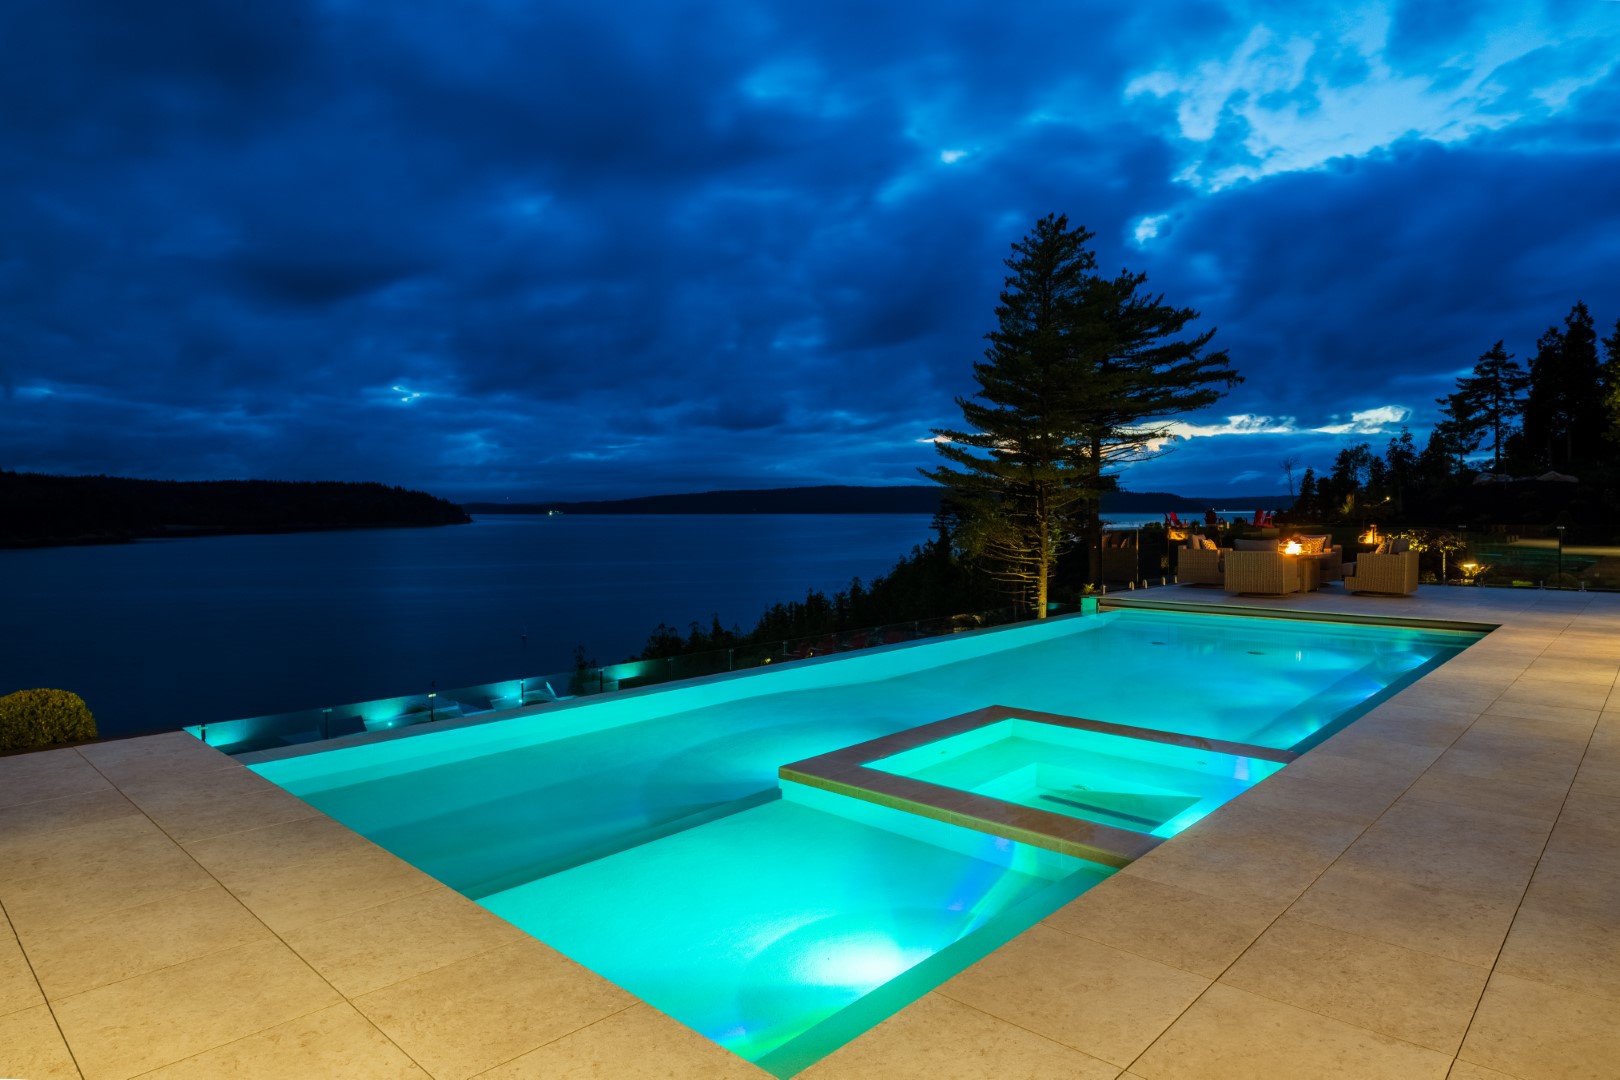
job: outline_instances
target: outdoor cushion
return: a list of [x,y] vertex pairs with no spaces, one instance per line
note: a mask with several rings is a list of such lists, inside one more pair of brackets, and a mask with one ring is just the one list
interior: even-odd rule
[[1234,540],[1232,544],[1233,550],[1246,551],[1277,551],[1277,543],[1272,540],[1256,540],[1240,538]]
[[1385,539],[1379,542],[1374,554],[1390,554],[1392,540]]
[[1397,554],[1406,552],[1411,550],[1411,545],[1410,540],[1403,538],[1394,538],[1389,541],[1390,545],[1389,552]]
[[1330,537],[1326,535],[1299,535],[1293,538],[1300,544],[1302,554],[1321,554],[1326,550]]

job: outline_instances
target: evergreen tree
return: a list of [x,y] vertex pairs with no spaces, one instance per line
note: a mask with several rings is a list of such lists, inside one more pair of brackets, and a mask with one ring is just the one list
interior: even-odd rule
[[967,512],[961,534],[971,553],[981,557],[997,576],[1043,613],[1051,574],[1078,521],[1093,541],[1089,581],[1100,580],[1100,498],[1116,484],[1107,466],[1154,455],[1175,438],[1168,418],[1215,403],[1241,377],[1229,370],[1226,351],[1206,352],[1214,329],[1183,340],[1179,336],[1198,312],[1164,304],[1162,295],[1145,294],[1146,275],[1123,271],[1113,279],[1091,274],[1096,261],[1084,245],[1094,235],[1082,228],[1069,229],[1066,217],[1049,215],[1014,250],[985,362],[974,365],[980,402],[958,399],[970,431],[936,430],[936,449],[961,469],[943,467],[923,474],[950,487]]
[[1436,425],[1432,430],[1423,450],[1418,458],[1417,471],[1424,486],[1432,490],[1439,490],[1448,487],[1457,469],[1459,457],[1449,439],[1443,425]]
[[1165,305],[1162,294],[1145,294],[1147,275],[1123,270],[1115,278],[1089,277],[1077,314],[1075,337],[1080,346],[1080,384],[1074,407],[1091,434],[1088,452],[1074,460],[1076,467],[1090,472],[1093,495],[1086,501],[1087,533],[1091,543],[1089,581],[1098,582],[1101,574],[1100,494],[1115,487],[1114,479],[1103,473],[1108,466],[1158,455],[1177,439],[1170,418],[1211,406],[1243,378],[1230,368],[1226,350],[1205,351],[1215,332],[1214,328],[1185,339],[1178,338],[1189,324],[1201,317],[1196,310]]
[[1405,493],[1416,484],[1419,474],[1418,460],[1419,456],[1413,437],[1409,429],[1403,426],[1399,435],[1390,439],[1385,455],[1388,491],[1397,514],[1403,509]]
[[1611,441],[1620,441],[1620,319],[1617,319],[1613,333],[1603,341],[1604,349],[1604,362],[1602,371],[1603,395],[1606,411],[1607,426],[1606,433]]
[[1456,473],[1465,469],[1467,456],[1476,451],[1485,434],[1485,430],[1467,397],[1459,390],[1441,399],[1435,399],[1441,407],[1441,420],[1436,424],[1435,433],[1442,438],[1449,460],[1448,473]]
[[1600,440],[1607,425],[1606,407],[1601,389],[1603,377],[1597,354],[1597,339],[1591,315],[1583,302],[1577,302],[1565,320],[1564,330],[1552,326],[1537,342],[1537,353],[1531,363],[1529,393],[1524,403],[1521,448],[1533,467],[1565,468],[1573,461],[1588,460],[1600,452]]
[[1525,402],[1522,396],[1529,385],[1529,378],[1500,340],[1475,363],[1472,374],[1458,379],[1455,393],[1437,402],[1447,407],[1448,422],[1456,429],[1459,444],[1468,446],[1470,452],[1488,437],[1492,452],[1492,472],[1501,472],[1505,441],[1513,433],[1515,421],[1524,412]]
[[1293,505],[1293,514],[1297,517],[1311,517],[1318,516],[1318,489],[1316,476],[1313,468],[1307,466],[1300,480],[1298,496]]
[[1342,448],[1338,453],[1324,488],[1329,495],[1330,506],[1340,504],[1347,498],[1362,494],[1371,477],[1373,456],[1369,444],[1361,442]]
[[1100,496],[1098,471],[1083,463],[1091,445],[1091,430],[1073,407],[1082,381],[1075,339],[1076,315],[1095,259],[1084,245],[1094,235],[1080,226],[1070,230],[1065,215],[1047,215],[1023,241],[1015,242],[997,312],[998,328],[989,334],[985,360],[973,366],[979,389],[972,399],[957,398],[967,430],[936,429],[936,450],[954,465],[923,471],[927,477],[952,489],[953,498],[964,511],[963,543],[999,581],[1042,618],[1046,613],[1050,578],[1071,534],[1070,521],[1077,504]]

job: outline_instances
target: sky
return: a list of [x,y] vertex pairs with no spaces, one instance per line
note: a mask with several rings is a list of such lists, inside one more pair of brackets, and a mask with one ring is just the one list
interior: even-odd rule
[[1169,303],[1196,309],[1245,381],[1209,410],[1179,419],[1181,439],[1120,475],[1125,488],[1207,495],[1284,492],[1283,457],[1325,472],[1340,447],[1364,440],[1380,451],[1403,424],[1425,438],[1439,397],[1497,340],[1526,361],[1538,336],[1584,299],[1605,334],[1620,316],[1620,4],[1613,0],[1219,3],[966,2],[714,4],[537,0],[15,0],[0,12],[0,469],[154,477],[381,480],[464,500],[593,498],[818,484],[914,484],[936,461],[930,429],[958,425],[1013,244],[1054,211],[1089,229],[1102,271],[1139,270]]

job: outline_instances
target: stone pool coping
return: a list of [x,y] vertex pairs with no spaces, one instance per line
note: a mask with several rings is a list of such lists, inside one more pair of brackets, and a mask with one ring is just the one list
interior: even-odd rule
[[[1234,599],[1183,585],[1142,596],[1287,611],[1486,621],[1501,628],[1263,782],[800,1075],[808,1079],[1011,1076],[1125,1080],[1219,1080],[1259,1076],[1482,1080],[1603,1074],[1620,1055],[1620,910],[1620,595],[1427,587],[1406,598],[1347,596],[1336,589],[1272,600]],[[33,1077],[434,1076],[764,1077],[758,1070],[557,954],[190,736],[177,733],[0,758],[0,1075]]]

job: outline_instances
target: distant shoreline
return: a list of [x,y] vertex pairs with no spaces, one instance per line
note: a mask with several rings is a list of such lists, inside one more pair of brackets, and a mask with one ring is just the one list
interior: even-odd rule
[[[938,512],[943,489],[932,486],[865,487],[832,485],[815,487],[720,491],[596,501],[496,502],[468,502],[463,507],[472,514],[543,514],[554,511],[566,514],[931,514]],[[1275,496],[1188,497],[1164,492],[1114,492],[1103,496],[1102,512],[1120,514],[1203,513],[1211,507],[1218,509],[1234,506],[1281,508],[1291,499]]]

